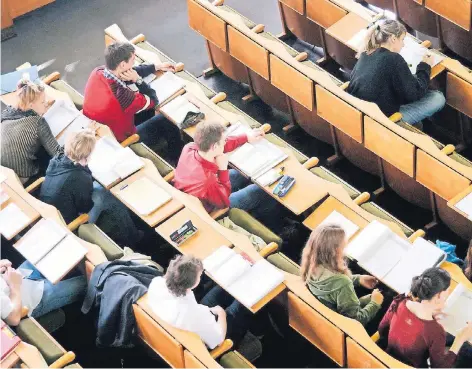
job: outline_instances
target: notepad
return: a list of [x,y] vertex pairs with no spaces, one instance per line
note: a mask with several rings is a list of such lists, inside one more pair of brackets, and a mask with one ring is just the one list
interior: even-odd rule
[[172,196],[163,189],[146,177],[143,177],[126,186],[120,191],[119,195],[126,203],[137,211],[141,216],[146,216],[154,212],[172,199]]
[[7,205],[4,209],[0,211],[0,232],[5,238],[10,239],[23,229],[30,224],[31,220],[16,204],[12,203]]
[[184,96],[180,95],[174,99],[163,106],[160,111],[170,118],[170,119],[178,124],[182,124],[184,122],[185,118],[189,112],[198,113],[201,111]]
[[[451,293],[446,302],[445,309],[442,311],[446,314],[446,318],[440,322],[447,332],[455,336],[465,327],[467,323],[472,321],[472,291],[468,289],[464,285],[459,283]],[[472,340],[470,340],[471,344]]]
[[[286,159],[288,155],[275,145],[266,140],[265,138],[255,143],[246,143],[229,154],[229,159],[230,163],[237,167],[248,176],[256,180],[265,173]],[[251,134],[251,129],[240,122],[237,122],[230,127],[225,134],[228,136],[235,136],[243,134]]]
[[150,83],[150,87],[154,89],[158,98],[159,104],[162,104],[185,86],[185,84],[183,80],[176,76],[171,72],[165,72],[161,77],[157,78],[152,82]]
[[81,113],[70,100],[55,100],[52,106],[44,113],[43,117],[48,124],[54,137],[58,136],[61,132],[75,120]]
[[433,67],[442,62],[445,58],[445,57],[432,50],[429,49],[423,46],[419,43],[413,38],[411,36],[407,35],[404,40],[404,46],[400,53],[405,60],[409,66],[410,70],[412,74],[416,74],[417,67],[427,53],[433,56]]
[[239,301],[247,307],[252,307],[259,301],[284,281],[284,277],[283,273],[264,259],[259,260],[254,263],[244,254],[238,254],[232,249],[225,246],[221,246],[205,259],[203,261],[204,268],[208,271],[218,284],[222,286]]
[[469,194],[455,204],[455,207],[466,214],[470,217],[472,216],[472,193],[469,193]]
[[346,234],[347,239],[349,239],[356,233],[359,228],[357,225],[348,219],[343,215],[334,210],[331,214],[322,221],[319,226],[320,227],[327,224],[335,224],[341,226],[344,230]]

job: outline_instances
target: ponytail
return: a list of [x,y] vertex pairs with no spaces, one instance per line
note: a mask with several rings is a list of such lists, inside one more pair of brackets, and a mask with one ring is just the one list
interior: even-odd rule
[[437,268],[430,268],[426,270],[419,276],[414,277],[412,281],[410,292],[411,297],[416,301],[420,302],[425,300],[428,301],[438,294],[446,290],[450,287],[451,278],[448,272],[442,269],[435,267]]
[[45,90],[43,85],[35,83],[24,77],[19,81],[17,86],[18,106],[21,110],[28,110],[29,104],[37,100]]
[[398,21],[384,18],[381,18],[369,27],[366,37],[364,47],[359,53],[365,52],[369,55],[386,43],[394,36],[398,38],[405,34],[406,30],[405,26]]

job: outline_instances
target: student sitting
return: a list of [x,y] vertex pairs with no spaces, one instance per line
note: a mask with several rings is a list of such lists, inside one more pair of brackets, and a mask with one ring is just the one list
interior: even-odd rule
[[36,318],[59,308],[80,300],[85,293],[87,285],[85,276],[80,275],[60,281],[54,285],[47,280],[27,261],[18,268],[33,272],[28,277],[24,279],[19,270],[13,268],[10,260],[0,260],[0,305],[1,319],[5,321],[8,325],[14,326],[18,325],[21,319],[21,312],[23,305],[29,309],[28,314]]
[[430,117],[445,106],[445,98],[441,92],[428,90],[431,71],[431,66],[433,62],[432,56],[426,55],[418,65],[416,75],[412,74],[407,63],[399,53],[403,49],[406,30],[402,24],[395,20],[384,19],[376,22],[371,28],[366,39],[366,43],[357,63],[352,71],[351,79],[347,92],[361,99],[376,103],[385,115],[390,116],[399,111],[403,116],[403,120],[412,125],[420,123],[424,119]]
[[331,309],[350,318],[356,319],[364,325],[371,321],[381,307],[384,297],[378,289],[373,290],[372,294],[359,299],[354,289],[355,286],[362,286],[372,290],[378,283],[375,277],[367,275],[352,275],[346,264],[343,252],[347,244],[345,231],[342,227],[332,224],[328,224],[316,228],[311,234],[302,254],[301,269],[301,274],[309,289],[316,298]]
[[439,268],[429,268],[421,275],[413,278],[409,296],[400,295],[395,298],[381,322],[379,328],[380,337],[388,339],[388,345],[387,352],[401,361],[414,367],[428,368],[427,360],[429,357],[431,368],[440,368],[453,367],[459,358],[470,365],[472,361],[472,348],[466,341],[472,339],[472,322],[468,323],[457,335],[450,348],[446,348],[446,332],[437,319],[448,297],[451,278],[448,272]]
[[91,172],[87,166],[88,161],[95,146],[96,141],[94,133],[88,129],[70,134],[66,141],[65,152],[57,155],[51,160],[47,170],[45,180],[41,187],[40,200],[56,207],[62,215],[66,223],[69,223],[82,213],[88,213],[90,223],[96,223],[116,242],[122,245],[135,245],[142,236],[132,221],[127,208],[108,191],[98,183],[93,181]]
[[256,217],[268,214],[275,209],[276,202],[255,184],[250,184],[251,182],[234,169],[228,170],[228,153],[247,143],[256,142],[264,137],[264,131],[255,128],[250,135],[243,134],[239,136],[225,136],[225,127],[217,122],[202,122],[197,125],[194,137],[194,142],[186,145],[183,150],[175,171],[174,186],[178,189],[199,198],[208,212],[226,207],[237,208],[253,213]]
[[224,291],[221,287],[217,286],[210,290],[198,304],[192,290],[199,285],[203,271],[203,264],[199,259],[188,255],[180,255],[171,261],[164,277],[157,277],[151,282],[148,292],[148,300],[154,312],[167,323],[177,328],[198,334],[207,346],[212,349],[219,345],[228,337],[237,343],[241,340],[246,332],[246,323],[250,314],[247,309]]
[[[129,43],[117,42],[108,46],[105,51],[105,60],[106,66],[101,66],[93,70],[86,84],[84,96],[83,112],[87,117],[110,127],[119,142],[123,141],[137,132],[142,142],[153,148],[157,143],[160,137],[164,137],[168,142],[168,146],[176,150],[177,156],[182,146],[180,133],[177,127],[160,115],[154,116],[154,108],[159,103],[155,91],[142,79],[158,70],[167,71],[173,71],[175,67],[171,63],[166,63],[134,66],[135,58],[135,47]],[[131,83],[135,85],[138,91],[133,91],[130,87]],[[150,114],[135,115],[149,110]],[[146,121],[142,120],[142,116],[146,116]]]
[[38,152],[42,146],[51,157],[60,151],[60,147],[52,134],[47,122],[41,117],[47,110],[49,106],[43,85],[38,85],[28,80],[24,79],[19,82],[17,92],[18,98],[18,102],[16,106],[9,106],[1,112],[1,165],[10,168],[19,176],[22,183],[25,183],[29,178],[37,175],[40,169],[38,164],[37,157]]

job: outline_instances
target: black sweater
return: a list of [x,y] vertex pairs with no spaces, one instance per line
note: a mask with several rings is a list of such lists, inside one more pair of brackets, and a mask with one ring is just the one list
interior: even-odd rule
[[418,64],[416,75],[413,75],[410,71],[407,63],[401,55],[390,51],[384,48],[380,48],[369,55],[362,53],[351,74],[351,80],[347,92],[361,99],[376,103],[385,115],[390,116],[399,111],[400,106],[411,103],[420,99],[425,95],[428,90],[431,71],[431,67],[426,63],[422,62]]

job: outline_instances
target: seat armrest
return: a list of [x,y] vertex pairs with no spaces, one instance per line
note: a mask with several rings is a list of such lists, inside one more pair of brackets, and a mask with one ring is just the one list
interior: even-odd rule
[[210,213],[210,216],[215,220],[217,220],[221,218],[226,215],[229,211],[229,208],[225,208],[223,209],[219,209],[214,211]]
[[53,82],[60,79],[61,76],[59,72],[58,73],[57,71],[50,74],[43,79],[42,82],[48,85]]
[[267,123],[265,123],[259,128],[263,130],[262,131],[267,134],[269,131],[270,133],[271,127],[271,125]]
[[425,235],[425,231],[421,229],[418,229],[408,238],[409,242],[413,243],[416,239],[420,237],[424,237]]
[[443,153],[449,156],[449,155],[453,154],[455,150],[455,146],[451,144],[449,144],[445,146],[441,151]]
[[370,194],[367,192],[362,192],[358,197],[354,199],[354,203],[360,206],[361,205],[367,202],[370,198]]
[[174,66],[175,73],[183,71],[185,68],[185,67],[184,63],[180,62],[177,62]]
[[378,331],[374,333],[371,337],[371,338],[374,342],[378,342],[380,338],[380,335]]
[[233,345],[233,341],[229,339],[225,339],[220,345],[215,348],[216,349],[211,350],[210,354],[213,359],[216,359],[231,349]]
[[79,226],[88,222],[89,218],[88,214],[85,213],[80,215],[79,216],[67,225],[68,229],[72,232],[74,232]]
[[165,176],[164,179],[165,181],[170,183],[174,178],[175,176],[174,170],[172,171]]
[[41,184],[45,181],[45,177],[40,177],[24,189],[29,193],[31,193],[37,190]]
[[263,258],[265,258],[274,253],[278,250],[278,246],[277,243],[273,242],[270,242],[269,244],[262,249],[259,253]]
[[64,354],[58,359],[49,366],[49,368],[62,368],[70,363],[75,360],[76,356],[74,352],[70,351],[69,351]]
[[146,39],[145,35],[141,33],[129,40],[130,43],[134,45],[138,44],[139,43],[144,42]]
[[132,135],[121,142],[121,146],[123,147],[127,147],[130,145],[138,142],[140,138],[138,134],[134,134]]
[[388,118],[391,120],[391,121],[396,123],[402,120],[403,117],[401,113],[400,112],[396,112],[398,113],[395,113]]
[[215,104],[217,104],[225,100],[227,97],[226,93],[222,92],[220,92],[218,93],[210,99],[211,102]]
[[304,164],[303,162],[303,167],[309,170],[315,167],[319,164],[319,159],[316,157],[310,157]]

